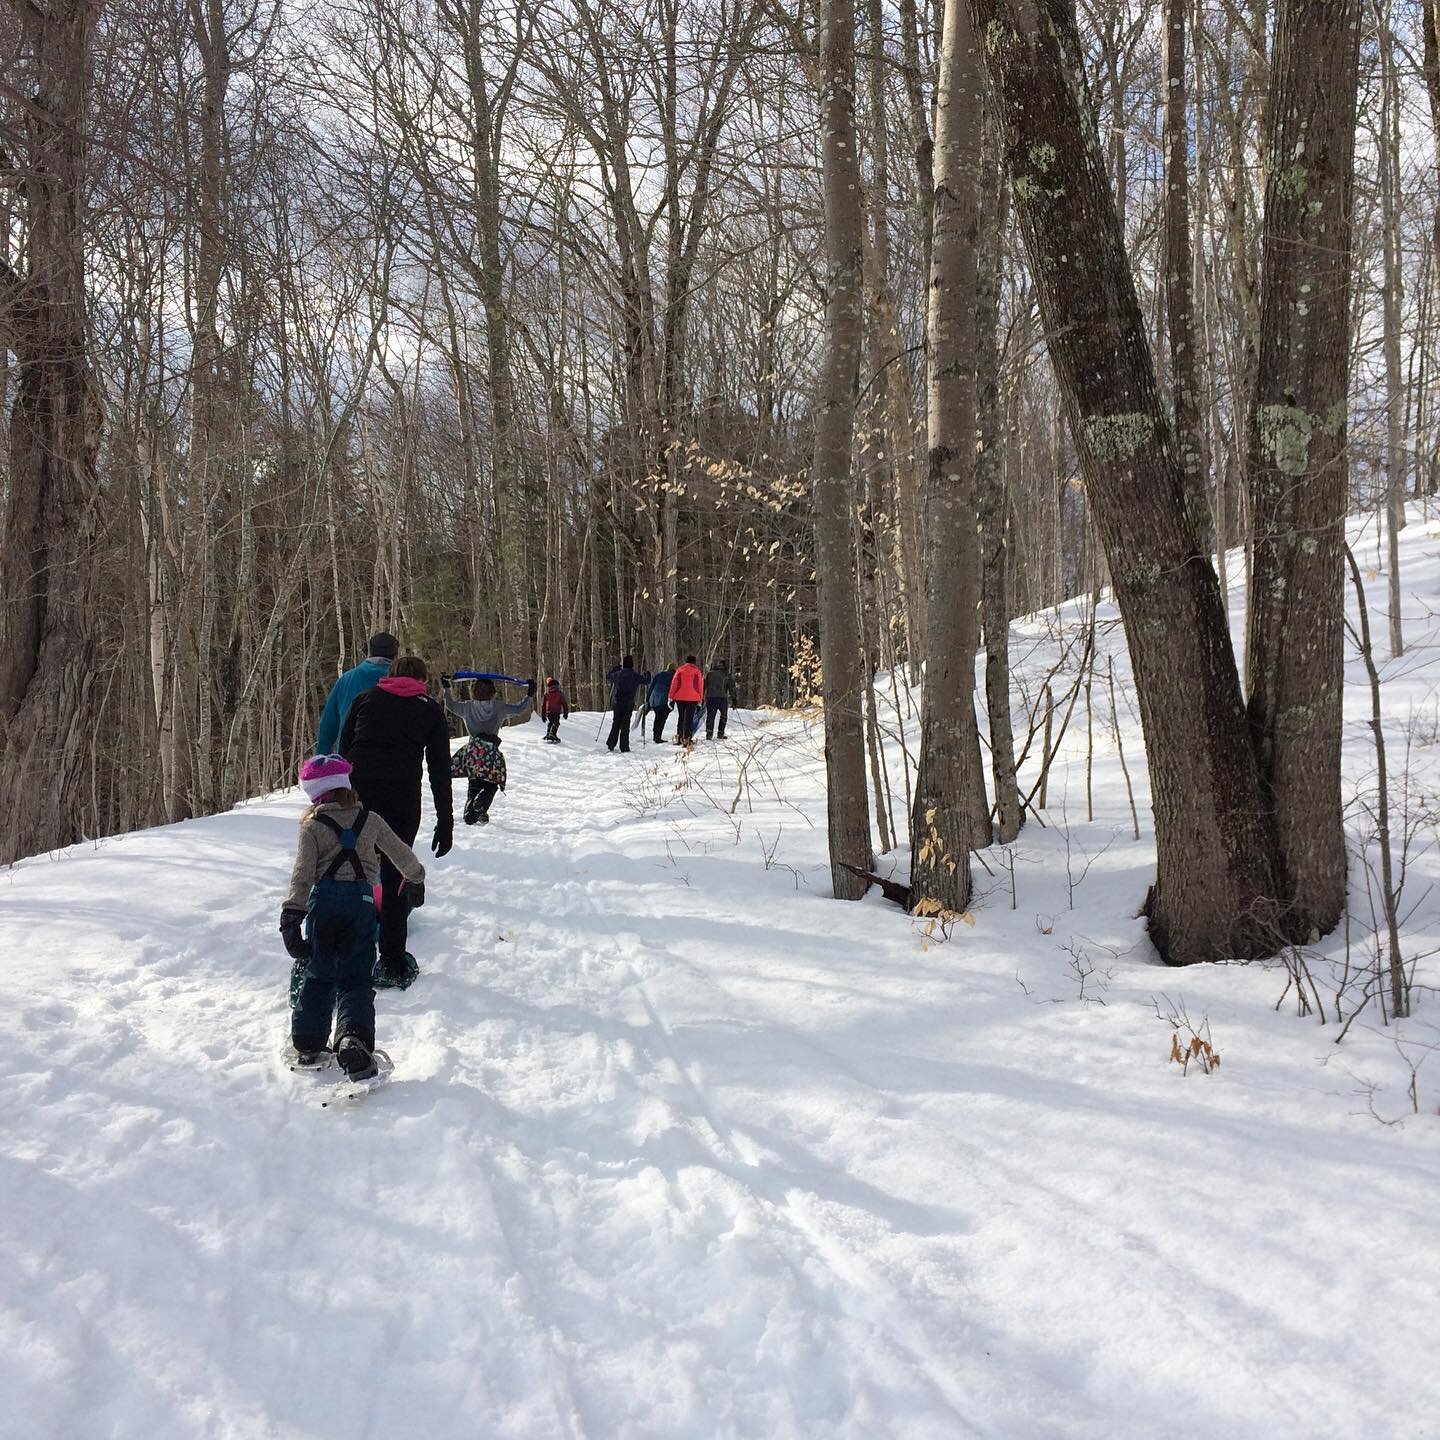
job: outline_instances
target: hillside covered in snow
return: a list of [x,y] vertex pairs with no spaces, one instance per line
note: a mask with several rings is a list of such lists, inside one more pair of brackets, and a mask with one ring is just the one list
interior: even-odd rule
[[[1313,952],[1249,965],[1161,968],[1137,916],[1153,864],[1142,744],[1114,609],[1101,603],[1090,697],[1078,696],[1037,819],[976,862],[979,904],[964,918],[916,922],[875,894],[856,906],[829,899],[820,726],[812,714],[743,713],[725,744],[612,755],[594,744],[596,716],[575,715],[550,748],[537,721],[506,733],[511,781],[488,829],[459,829],[410,931],[423,976],[406,994],[381,993],[377,1037],[395,1065],[392,1083],[353,1104],[320,1109],[313,1079],[284,1067],[286,960],[275,929],[304,797],[287,791],[210,819],[110,839],[0,872],[0,1197],[0,1434],[36,1440],[305,1437],[920,1440],[924,1437],[1413,1437],[1440,1434],[1440,1257],[1433,1226],[1440,1165],[1436,790],[1440,790],[1440,529],[1415,516],[1401,546],[1407,654],[1388,661],[1374,541],[1351,531],[1376,616],[1403,954],[1414,975],[1414,1017],[1392,1024],[1376,965],[1383,932],[1370,686],[1352,647],[1346,708],[1352,916]],[[1025,738],[1046,677],[1058,695],[1075,681],[1088,607],[1080,601],[1014,626],[1017,738]],[[913,699],[896,685],[885,774],[902,817]],[[903,877],[901,851],[878,862]]]

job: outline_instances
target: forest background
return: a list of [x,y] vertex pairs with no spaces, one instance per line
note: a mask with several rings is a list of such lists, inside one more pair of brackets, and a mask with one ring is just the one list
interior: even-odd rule
[[[1440,62],[1433,1],[945,0],[692,0],[302,4],[219,0],[13,0],[0,14],[0,490],[0,792],[7,817],[2,860],[105,833],[208,813],[289,782],[329,683],[381,626],[442,669],[470,663],[559,676],[577,705],[603,706],[603,673],[627,649],[649,667],[688,652],[729,659],[747,705],[825,698],[836,894],[860,894],[872,856],[864,766],[878,752],[876,677],[927,667],[912,813],[878,820],[882,846],[910,840],[916,899],[959,912],[969,896],[965,854],[1020,827],[1006,653],[1007,620],[1113,583],[1127,622],[1156,798],[1159,871],[1151,934],[1170,959],[1264,950],[1329,929],[1344,894],[1337,737],[1343,515],[1372,507],[1391,538],[1389,653],[1403,652],[1395,545],[1406,502],[1438,488],[1436,279]],[[1252,597],[1246,654],[1215,637],[1216,596],[1239,556]],[[983,647],[990,755],[982,761],[972,699],[976,647]],[[1213,921],[1196,918],[1220,890],[1237,896]]]

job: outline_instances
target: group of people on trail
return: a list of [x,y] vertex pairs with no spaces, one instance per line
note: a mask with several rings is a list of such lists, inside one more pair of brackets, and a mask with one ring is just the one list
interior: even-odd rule
[[[523,701],[513,704],[498,700],[493,680],[477,680],[472,700],[454,699],[449,676],[441,676],[444,708],[428,695],[428,668],[419,656],[399,654],[395,636],[382,631],[371,637],[366,659],[340,676],[327,699],[317,734],[316,754],[301,766],[300,783],[311,803],[301,822],[296,858],[281,915],[281,939],[293,961],[291,1038],[299,1065],[315,1064],[331,1049],[332,1013],[336,1061],[352,1080],[376,1074],[374,987],[406,988],[419,971],[407,947],[409,913],[424,904],[426,871],[412,849],[420,825],[422,780],[427,772],[436,816],[430,849],[441,859],[453,846],[452,777],[469,779],[463,820],[483,824],[507,777],[498,733],[507,720],[522,716],[533,701],[533,680]],[[469,741],[451,758],[447,710],[464,721]]]
[[[314,1063],[329,1047],[333,1011],[335,1055],[346,1075],[360,1080],[374,1074],[374,984],[404,986],[417,972],[406,947],[408,912],[424,903],[425,868],[411,849],[419,828],[422,769],[428,768],[437,821],[430,846],[439,859],[453,844],[453,812],[449,772],[449,733],[442,710],[427,694],[425,663],[417,656],[399,656],[395,636],[383,631],[371,637],[366,659],[337,679],[322,713],[315,754],[301,766],[300,782],[312,804],[302,819],[290,887],[282,908],[280,931],[293,962],[291,1038],[300,1064]],[[378,962],[376,911],[379,899]]]
[[678,713],[674,744],[689,748],[693,743],[703,717],[707,739],[724,739],[730,706],[739,702],[735,682],[725,660],[717,660],[708,675],[702,673],[693,653],[680,665],[659,668],[650,676],[635,670],[632,656],[625,656],[620,664],[606,675],[613,720],[606,744],[609,750],[628,753],[631,722],[640,692],[645,691],[640,724],[645,724],[646,712],[653,717],[653,741],[661,745],[671,709]]
[[[301,820],[297,851],[279,927],[291,960],[291,1040],[300,1066],[326,1063],[330,1049],[347,1077],[360,1081],[375,1075],[375,988],[406,988],[419,971],[407,947],[409,913],[424,904],[426,872],[413,847],[420,826],[422,781],[428,773],[436,820],[430,850],[442,859],[454,845],[453,778],[468,780],[463,819],[467,825],[487,825],[493,802],[508,780],[500,733],[505,724],[522,719],[535,701],[535,680],[524,682],[526,696],[514,704],[499,698],[494,678],[475,677],[470,699],[458,698],[451,675],[439,676],[443,705],[429,695],[427,664],[416,655],[399,655],[395,636],[381,631],[370,638],[365,659],[335,680],[319,722],[315,754],[302,765],[299,778],[310,804]],[[736,701],[735,682],[723,660],[704,676],[692,654],[682,664],[645,675],[627,657],[607,675],[613,719],[607,747],[627,752],[637,698],[654,717],[654,741],[662,744],[668,713],[677,710],[676,744],[690,747],[703,715],[707,738],[724,739],[729,706]],[[569,701],[554,676],[547,676],[539,710],[546,723],[545,741],[558,744],[560,722],[570,714]],[[452,756],[447,713],[464,723],[467,740]]]

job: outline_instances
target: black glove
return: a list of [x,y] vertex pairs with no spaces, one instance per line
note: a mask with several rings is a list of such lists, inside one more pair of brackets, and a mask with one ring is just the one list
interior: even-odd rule
[[437,858],[443,857],[451,850],[453,843],[453,819],[446,819],[438,822],[435,827],[432,839],[432,850]]
[[526,690],[527,696],[531,697],[535,694],[536,688],[536,680],[532,678],[527,681]]
[[406,884],[405,895],[411,909],[421,908],[425,902],[425,886],[423,882]]
[[438,679],[443,690],[448,691],[451,687],[451,677],[446,674],[441,674]]
[[311,955],[311,947],[309,941],[303,936],[302,927],[305,915],[303,910],[287,907],[282,910],[279,929],[286,952],[294,960],[308,960]]

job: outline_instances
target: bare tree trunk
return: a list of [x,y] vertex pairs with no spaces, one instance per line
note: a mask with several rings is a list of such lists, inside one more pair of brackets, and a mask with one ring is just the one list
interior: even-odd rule
[[1186,14],[1189,0],[1165,0],[1164,104],[1165,197],[1164,204],[1165,261],[1164,280],[1174,422],[1177,456],[1184,478],[1187,507],[1193,529],[1203,548],[1208,548],[1215,533],[1201,460],[1199,388],[1197,381],[1189,194],[1186,70]]
[[981,248],[978,261],[976,322],[977,390],[979,442],[975,461],[982,555],[982,618],[985,646],[985,688],[990,740],[996,831],[1000,843],[1014,841],[1023,823],[1016,773],[1010,703],[1009,632],[1009,510],[1001,441],[999,390],[999,313],[1000,267],[1009,220],[1008,197],[1001,175],[998,134],[992,116],[983,131],[980,214]]
[[872,868],[872,853],[867,813],[863,721],[865,682],[856,595],[856,568],[852,548],[854,493],[851,458],[862,334],[863,219],[855,119],[855,0],[824,0],[821,62],[824,208],[829,275],[826,303],[826,349],[822,367],[812,480],[824,714],[829,849],[834,895],[842,899],[860,899],[869,884],[845,867]]
[[1281,0],[1277,19],[1270,118],[1260,361],[1249,431],[1249,475],[1254,553],[1247,638],[1249,725],[1273,813],[1288,933],[1301,941],[1329,932],[1344,909],[1346,872],[1340,758],[1343,699],[1343,543],[1347,494],[1346,417],[1350,344],[1350,218],[1359,45],[1360,0]]
[[1385,281],[1382,289],[1383,347],[1386,382],[1386,507],[1389,642],[1392,659],[1404,653],[1401,601],[1399,533],[1405,526],[1406,476],[1405,411],[1408,389],[1402,367],[1402,319],[1404,299],[1404,278],[1400,216],[1400,98],[1394,63],[1394,38],[1389,25],[1388,5],[1381,8],[1379,31],[1382,97],[1378,158],[1381,179],[1382,239]]
[[1188,519],[1184,488],[1105,169],[1085,108],[1079,38],[1061,0],[1041,0],[1047,23],[1037,26],[1022,0],[969,0],[1002,121],[1016,210],[1024,232],[1048,343],[1130,646],[1152,776],[1157,846],[1157,878],[1147,904],[1152,941],[1170,963],[1269,953],[1276,947],[1274,859],[1219,584]]
[[903,597],[908,660],[913,667],[923,658],[925,626],[924,574],[919,523],[919,491],[915,440],[916,428],[910,385],[891,282],[891,243],[889,221],[889,162],[886,106],[886,63],[881,0],[867,0],[866,12],[870,41],[868,81],[873,178],[868,213],[873,217],[873,321],[876,380],[882,395],[889,468],[894,480],[898,567]]
[[102,422],[100,398],[89,367],[83,224],[91,53],[99,0],[72,0],[48,6],[16,5],[34,75],[12,78],[27,85],[27,152],[19,164],[25,213],[25,273],[0,272],[0,316],[5,343],[15,354],[18,379],[10,426],[10,471],[0,564],[0,802],[0,863],[71,842],[82,834],[96,625],[97,456]]
[[912,903],[931,902],[956,913],[966,910],[970,899],[969,851],[990,839],[975,832],[975,802],[984,803],[984,783],[975,743],[974,675],[979,636],[980,564],[976,486],[976,299],[980,169],[981,75],[973,33],[962,0],[946,0],[937,89],[933,243],[927,326],[929,458],[925,510],[928,627],[918,775],[911,823]]

